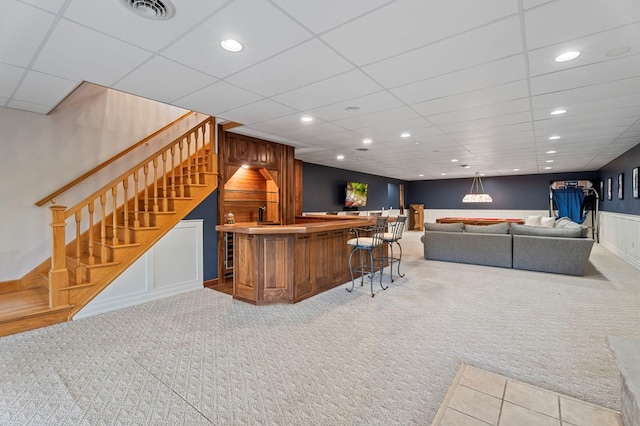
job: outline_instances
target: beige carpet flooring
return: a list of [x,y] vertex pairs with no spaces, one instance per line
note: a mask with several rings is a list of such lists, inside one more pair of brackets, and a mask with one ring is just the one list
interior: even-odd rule
[[586,277],[577,277],[423,260],[419,232],[406,232],[403,240],[405,277],[391,283],[385,274],[386,292],[377,287],[374,299],[366,285],[348,294],[344,285],[295,305],[251,306],[208,288],[126,309],[0,339],[0,424],[5,425],[207,425],[430,425],[462,363],[618,411],[621,398],[619,372],[606,340],[607,335],[640,338],[640,272],[596,244]]

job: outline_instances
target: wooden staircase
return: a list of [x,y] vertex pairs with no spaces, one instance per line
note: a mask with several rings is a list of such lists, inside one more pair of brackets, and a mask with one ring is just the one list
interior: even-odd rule
[[158,137],[167,139],[167,143],[142,159],[71,208],[54,204],[50,208],[52,216],[52,256],[21,279],[0,284],[0,337],[45,326],[68,321],[130,266],[193,209],[216,189],[218,184],[217,157],[214,149],[215,119],[211,117],[195,120],[195,125],[184,131],[185,121],[175,128],[168,129]]

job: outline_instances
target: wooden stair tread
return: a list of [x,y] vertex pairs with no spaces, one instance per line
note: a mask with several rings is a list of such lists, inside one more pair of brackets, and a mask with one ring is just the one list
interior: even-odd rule
[[72,308],[72,304],[54,308],[49,308],[49,298],[48,291],[43,288],[36,288],[34,289],[28,289],[4,294],[0,302],[0,322],[4,322],[11,321],[15,319],[29,317]]

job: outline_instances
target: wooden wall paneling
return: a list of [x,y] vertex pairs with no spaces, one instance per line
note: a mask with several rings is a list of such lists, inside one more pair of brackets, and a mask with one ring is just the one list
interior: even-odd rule
[[258,295],[260,301],[270,302],[286,300],[290,300],[291,296],[290,294],[293,286],[293,271],[288,268],[293,266],[290,261],[293,251],[293,236],[289,235],[267,235],[260,237],[261,249],[260,267],[262,273],[258,278],[265,281],[259,284],[258,289],[264,293]]
[[234,234],[234,247],[235,253],[234,262],[236,262],[234,270],[235,273],[233,278],[234,294],[243,299],[250,301],[258,300],[257,284],[258,262],[257,255],[258,251],[256,246],[258,237],[252,235]]
[[315,288],[314,289],[316,292],[324,290],[331,284],[332,274],[331,269],[326,265],[329,265],[331,254],[330,252],[331,248],[329,234],[328,232],[321,232],[312,235],[312,248],[310,262],[312,265],[312,275]]
[[301,216],[303,212],[303,207],[302,203],[303,197],[303,162],[300,160],[294,160],[294,175],[293,179],[294,205],[294,216]]
[[308,262],[311,257],[311,234],[296,235],[294,251],[294,301],[298,301],[311,295],[314,289],[312,274],[312,262]]

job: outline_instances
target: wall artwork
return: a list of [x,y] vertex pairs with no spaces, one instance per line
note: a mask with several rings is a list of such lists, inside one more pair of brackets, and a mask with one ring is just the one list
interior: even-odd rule
[[618,199],[622,200],[623,198],[623,173],[620,173],[618,176]]
[[607,180],[607,198],[608,200],[612,200],[612,179],[610,176]]
[[640,184],[639,167],[637,167],[632,170],[632,188],[633,198],[640,198],[639,189]]

